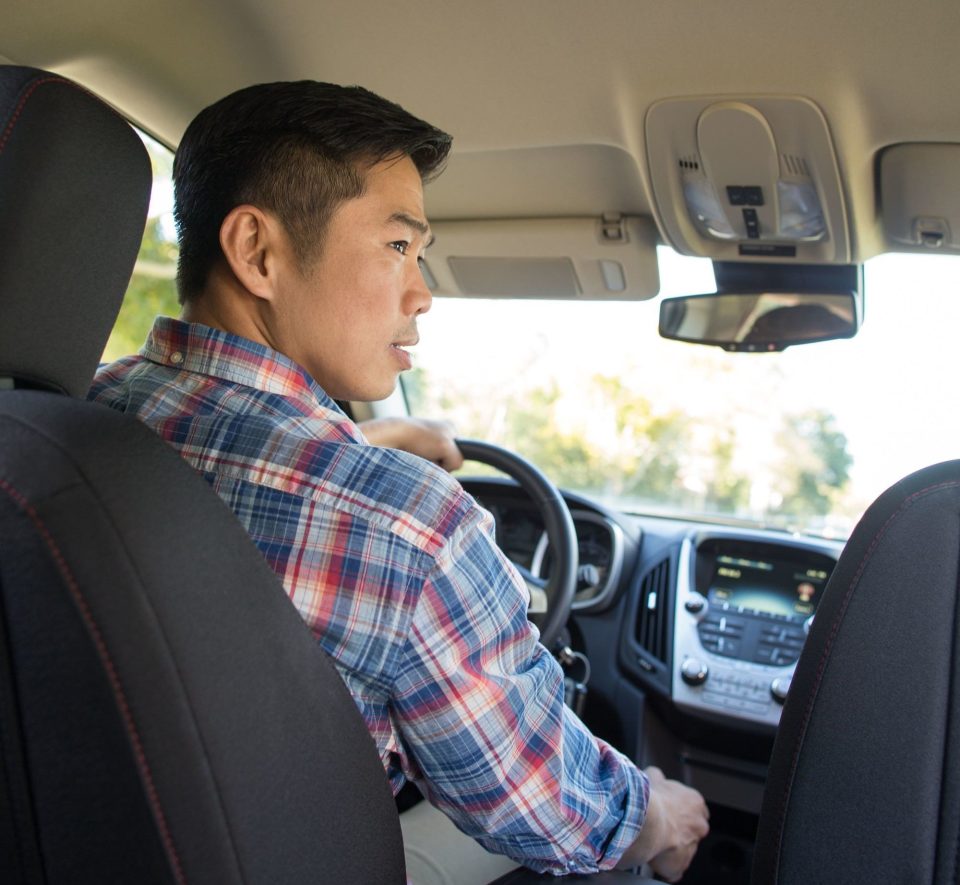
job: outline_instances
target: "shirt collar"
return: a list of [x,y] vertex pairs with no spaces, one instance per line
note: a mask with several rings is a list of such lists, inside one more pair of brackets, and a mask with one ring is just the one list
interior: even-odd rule
[[304,369],[284,355],[266,346],[233,334],[199,324],[162,316],[157,317],[144,345],[139,352],[141,356],[153,362],[175,369],[198,373],[251,387],[265,392],[307,401],[312,408],[320,407],[335,414],[342,419],[349,420],[336,403]]

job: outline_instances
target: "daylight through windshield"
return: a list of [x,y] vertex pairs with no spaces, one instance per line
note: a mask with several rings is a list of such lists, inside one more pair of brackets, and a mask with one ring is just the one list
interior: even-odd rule
[[[718,516],[845,538],[866,506],[887,486],[915,468],[956,456],[960,417],[944,398],[943,388],[957,373],[955,330],[960,324],[960,303],[956,291],[960,260],[948,257],[887,255],[869,261],[865,270],[866,320],[857,338],[796,347],[779,354],[729,354],[719,349],[664,340],[657,335],[658,298],[636,303],[513,302],[508,309],[495,300],[435,298],[431,312],[423,318],[415,368],[403,381],[412,412],[452,419],[461,435],[497,442],[528,456],[560,485],[636,512]],[[685,258],[661,248],[662,296],[713,290],[710,262]]]

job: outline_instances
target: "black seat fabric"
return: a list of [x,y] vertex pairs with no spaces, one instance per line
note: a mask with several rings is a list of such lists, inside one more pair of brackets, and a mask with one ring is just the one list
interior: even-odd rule
[[392,797],[372,741],[346,689],[240,525],[202,479],[145,427],[107,409],[40,392],[16,392],[0,395],[0,586],[39,851],[47,882],[159,881],[234,882],[403,882],[402,846]]
[[888,490],[870,507],[855,530],[826,589],[796,671],[774,749],[758,834],[753,879],[756,885],[872,882],[951,885],[960,881],[960,618],[957,602],[960,573],[960,461],[950,461],[916,472]]
[[122,301],[141,240],[150,190],[150,162],[135,132],[114,111],[67,79],[31,68],[0,66],[0,378],[13,378],[17,385],[61,390],[80,397],[85,395]]
[[[394,803],[374,745],[349,694],[247,535],[208,485],[148,429],[129,417],[49,391],[7,389],[0,397],[0,882],[399,883],[405,881],[401,838]],[[126,123],[92,96],[59,77],[24,68],[0,67],[0,380],[3,385],[85,393],[129,278],[142,231],[150,184],[149,166],[143,146]]]

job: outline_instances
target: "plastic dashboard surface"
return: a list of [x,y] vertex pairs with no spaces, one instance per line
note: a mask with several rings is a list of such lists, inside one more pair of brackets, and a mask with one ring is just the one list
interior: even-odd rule
[[[574,520],[580,555],[580,579],[572,617],[572,634],[590,637],[588,652],[595,676],[604,679],[603,668],[619,671],[687,716],[734,726],[773,730],[779,722],[782,705],[819,598],[842,549],[842,543],[769,530],[716,526],[660,517],[638,517],[613,511],[582,496],[564,493]],[[549,574],[550,554],[535,507],[512,482],[485,478],[468,480],[463,483],[496,518],[498,544],[512,560],[544,578]]]
[[[585,612],[605,608],[614,600],[635,557],[640,535],[638,528],[623,523],[619,515],[581,497],[565,493],[564,497],[570,509],[577,538],[579,563],[577,588],[573,604],[574,612]],[[518,486],[506,479],[464,479],[464,486],[495,518],[498,545],[511,560],[541,578],[550,576],[551,553],[538,511]]]
[[743,719],[776,727],[818,601],[836,563],[840,548],[829,543],[719,530],[701,530],[687,535],[680,546],[673,614],[673,649],[670,690],[675,704],[689,712]]

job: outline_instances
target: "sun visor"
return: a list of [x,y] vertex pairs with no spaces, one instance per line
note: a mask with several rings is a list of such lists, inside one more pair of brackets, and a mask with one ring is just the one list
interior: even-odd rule
[[940,143],[896,145],[885,150],[880,157],[880,198],[884,231],[890,251],[960,253],[960,145]]
[[435,295],[544,299],[599,300],[645,300],[653,297],[660,291],[656,249],[658,233],[652,221],[643,217],[611,215],[600,218],[517,219],[433,222],[432,227],[436,239],[425,257],[424,276]]
[[650,107],[645,124],[651,182],[657,216],[667,240],[681,253],[728,261],[795,260],[800,263],[847,263],[851,260],[848,223],[836,157],[825,118],[817,106],[807,99],[797,97],[709,98],[666,99]]

